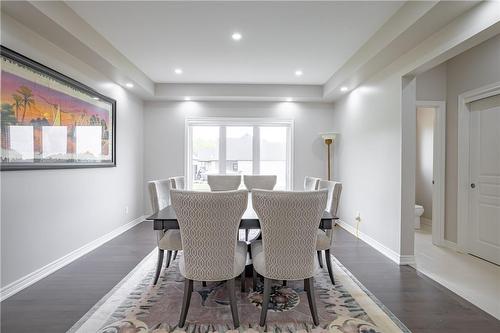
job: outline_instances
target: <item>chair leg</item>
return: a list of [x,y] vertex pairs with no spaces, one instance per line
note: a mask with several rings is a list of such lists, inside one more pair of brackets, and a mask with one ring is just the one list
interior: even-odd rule
[[322,251],[317,251],[318,260],[320,268],[323,268]]
[[272,280],[265,277],[264,278],[264,284],[263,297],[262,308],[260,318],[260,326],[262,327],[265,325],[266,321],[267,314],[269,302],[270,300],[271,284]]
[[308,289],[308,285],[306,280],[304,280],[304,291],[306,291],[307,293]]
[[173,260],[174,262],[177,256],[178,251],[176,249],[173,254]]
[[249,234],[250,230],[249,229],[245,229],[245,241],[248,242],[249,238]]
[[154,282],[153,284],[156,285],[160,274],[163,262],[164,252],[164,250],[160,249],[158,249],[158,258],[156,270]]
[[228,289],[229,294],[231,311],[233,320],[233,323],[236,330],[239,326],[240,326],[239,321],[238,311],[236,299],[235,284],[235,278],[232,279],[227,281],[226,285]]
[[325,253],[325,258],[327,266],[327,267],[332,284],[333,285],[335,285],[335,282],[332,267],[330,254],[330,250],[326,250]]
[[202,281],[202,286],[204,287],[208,286],[207,285],[206,281]]
[[316,304],[315,299],[314,286],[313,279],[312,277],[308,279],[303,280],[306,285],[307,283],[307,294],[309,306],[313,320],[314,325],[318,326],[319,325],[319,321],[318,317]]
[[288,281],[284,280],[283,279],[282,286],[286,287],[287,286],[287,282]]
[[241,292],[245,292],[246,291],[245,284],[245,273],[246,273],[244,269],[240,276],[241,288]]
[[256,291],[257,283],[257,277],[258,279],[257,273],[254,267],[253,270],[252,279],[253,287],[253,291]]
[[193,289],[193,280],[185,279],[184,292],[181,311],[180,319],[179,324],[178,326],[182,328],[184,326],[189,308],[190,304],[191,296]]
[[170,266],[172,254],[172,253],[173,252],[168,250],[167,252],[167,256],[165,262],[166,260],[166,268],[168,268]]

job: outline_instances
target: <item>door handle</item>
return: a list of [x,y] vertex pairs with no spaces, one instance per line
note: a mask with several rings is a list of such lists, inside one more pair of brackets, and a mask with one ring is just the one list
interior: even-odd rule
[[473,190],[476,186],[476,184],[475,183],[471,183],[471,185],[470,185]]

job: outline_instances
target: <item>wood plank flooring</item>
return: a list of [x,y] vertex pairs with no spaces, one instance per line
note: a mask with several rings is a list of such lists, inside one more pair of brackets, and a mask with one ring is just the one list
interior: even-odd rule
[[[2,333],[47,332],[55,333],[66,331],[143,259],[155,246],[155,239],[150,222],[144,222],[69,265],[65,267],[1,303],[1,329]],[[500,332],[500,322],[494,318],[408,266],[398,266],[366,244],[340,228],[335,228],[335,241],[332,252],[354,275],[414,333],[441,333]]]

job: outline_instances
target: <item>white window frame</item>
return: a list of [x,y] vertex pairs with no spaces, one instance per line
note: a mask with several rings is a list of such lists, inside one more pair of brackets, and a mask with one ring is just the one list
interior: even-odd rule
[[186,118],[185,123],[185,145],[184,149],[185,153],[185,172],[186,185],[188,189],[192,189],[191,169],[192,171],[192,126],[220,126],[219,139],[219,174],[225,174],[226,170],[226,140],[222,139],[226,137],[225,132],[227,126],[238,126],[253,127],[253,152],[252,150],[253,170],[253,174],[259,174],[260,149],[260,127],[269,126],[269,127],[280,126],[287,128],[287,147],[286,158],[287,162],[286,171],[286,189],[289,190],[293,189],[294,143],[294,119],[256,118],[236,118],[214,117],[204,117],[200,118]]

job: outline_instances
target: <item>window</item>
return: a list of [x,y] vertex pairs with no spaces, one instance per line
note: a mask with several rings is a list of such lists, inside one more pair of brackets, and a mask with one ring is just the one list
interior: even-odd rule
[[207,181],[207,174],[230,174],[249,175],[270,174],[278,176],[276,189],[292,189],[292,154],[293,120],[278,120],[238,118],[231,119],[223,118],[202,118],[200,119],[187,119],[186,124],[187,143],[186,160],[187,168],[186,172],[187,186],[192,189],[199,190],[210,190]]

